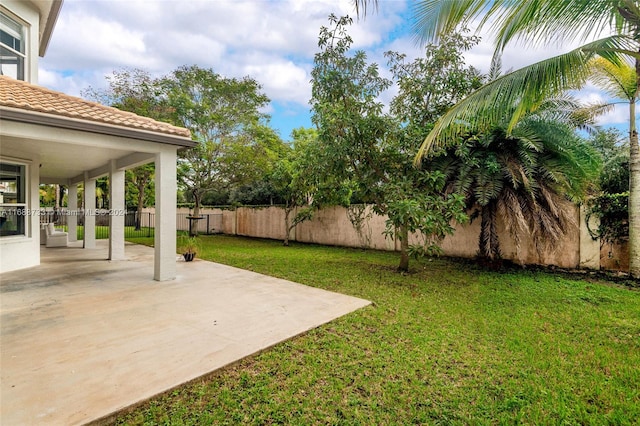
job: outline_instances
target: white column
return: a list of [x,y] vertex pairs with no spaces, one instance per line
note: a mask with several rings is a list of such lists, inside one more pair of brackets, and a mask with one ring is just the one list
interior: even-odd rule
[[177,161],[176,148],[167,147],[155,156],[155,212],[154,257],[154,280],[163,281],[175,279],[176,273],[176,196],[177,190],[176,175]]
[[78,188],[77,184],[68,184],[68,213],[67,217],[68,235],[68,239],[71,243],[77,241],[77,214],[78,210],[77,197]]
[[84,248],[96,248],[95,229],[95,216],[96,204],[95,200],[96,190],[96,183],[95,179],[88,179],[88,172],[85,172],[83,185],[84,187],[84,212]]
[[125,174],[124,170],[119,170],[116,166],[116,160],[111,160],[109,178],[109,196],[111,213],[109,217],[109,260],[125,260]]

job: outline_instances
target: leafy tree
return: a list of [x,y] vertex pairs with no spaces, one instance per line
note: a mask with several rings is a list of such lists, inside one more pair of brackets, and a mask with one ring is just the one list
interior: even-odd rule
[[162,95],[162,90],[159,79],[153,79],[148,71],[137,68],[123,68],[113,71],[112,75],[106,77],[109,86],[104,89],[98,89],[91,86],[80,92],[85,98],[126,111],[161,121],[172,122],[171,109]]
[[[535,109],[543,100],[567,90],[581,87],[592,74],[592,60],[597,57],[615,66],[625,63],[632,64],[636,80],[629,97],[629,131],[630,161],[629,220],[630,276],[640,279],[640,148],[637,131],[635,106],[640,90],[640,8],[636,0],[544,0],[532,2],[517,2],[510,0],[479,0],[465,1],[421,0],[415,5],[416,29],[423,39],[432,40],[455,29],[459,25],[466,25],[477,19],[481,26],[491,25],[496,35],[496,52],[500,51],[514,39],[529,41],[530,45],[568,40],[584,39],[595,32],[598,36],[608,31],[612,34],[581,46],[567,53],[541,61],[508,74],[489,83],[459,103],[440,119],[421,147],[419,156],[423,156],[434,144],[443,145],[456,142],[460,136],[469,132],[469,123],[477,131],[486,132],[503,120],[506,112],[511,112],[507,130],[509,135],[519,120]],[[372,0],[353,0],[359,10],[363,11]]]
[[[407,271],[409,263],[409,234],[419,231],[424,237],[427,250],[434,251],[434,240],[452,232],[451,219],[462,219],[462,200],[454,194],[444,197],[438,192],[444,181],[441,174],[416,169],[412,164],[413,153],[409,147],[419,142],[412,133],[420,131],[408,119],[404,121],[383,112],[383,105],[378,99],[379,95],[392,85],[392,81],[379,76],[377,64],[368,64],[366,55],[360,51],[350,54],[352,40],[345,29],[353,21],[347,17],[338,18],[331,14],[329,18],[332,28],[321,27],[319,42],[320,52],[315,55],[312,94],[312,120],[317,127],[320,146],[317,159],[322,167],[320,181],[326,182],[330,176],[337,188],[348,188],[359,201],[373,204],[375,212],[388,217],[386,234],[399,239],[401,243],[400,271]],[[396,65],[397,74],[412,74],[411,70],[401,64],[403,57],[397,54],[389,54]],[[397,102],[398,110],[407,111],[406,116],[412,115],[404,105],[412,105],[406,90],[400,89],[406,98]]]
[[57,185],[47,184],[40,184],[39,189],[40,207],[52,207],[56,206],[56,199]]
[[254,160],[256,141],[270,140],[261,147],[271,147],[273,135],[265,126],[268,116],[260,111],[268,104],[269,100],[260,90],[260,85],[253,79],[246,77],[240,79],[223,77],[211,70],[192,66],[182,66],[162,81],[163,92],[173,112],[173,122],[190,129],[194,140],[198,142],[197,146],[181,152],[178,164],[178,176],[180,184],[191,196],[195,204],[194,215],[198,217],[203,196],[214,191],[229,190],[232,186],[246,183],[249,178],[242,173],[249,173],[242,165],[252,164]]
[[[82,91],[84,97],[119,109],[162,121],[171,121],[171,110],[162,94],[162,89],[157,79],[153,79],[148,71],[136,68],[130,69],[124,69],[113,71],[112,76],[107,76],[108,85],[107,89],[98,89],[90,87]],[[135,227],[140,230],[140,220],[143,208],[154,203],[154,178],[155,166],[152,162],[126,171],[125,175],[126,201],[127,208],[135,208],[137,212]]]
[[260,187],[267,191],[266,182],[276,162],[286,154],[289,148],[272,128],[264,125],[253,125],[247,128],[247,134],[228,147],[220,165],[221,173],[226,176],[230,184],[231,201],[237,201],[240,187]]
[[597,216],[599,220],[598,229],[590,229],[592,236],[601,240],[601,244],[628,241],[629,233],[629,216],[628,207],[629,185],[629,148],[628,144],[617,130],[613,129],[597,131],[590,139],[590,144],[600,155],[604,164],[599,180],[599,184],[601,191],[598,195],[589,201],[589,209],[588,214]]
[[135,227],[136,231],[141,229],[141,220],[143,208],[154,203],[155,199],[155,187],[154,183],[155,171],[155,163],[150,163],[130,170],[127,170],[125,174],[126,196],[126,201],[127,207],[131,206],[136,209]]
[[474,36],[468,37],[461,33],[452,33],[443,38],[439,45],[430,44],[426,46],[424,57],[417,58],[410,62],[406,62],[406,55],[391,51],[385,53],[391,71],[399,91],[390,103],[390,113],[403,124],[403,139],[409,144],[403,149],[412,150],[412,155],[440,117],[457,102],[482,85],[484,78],[478,70],[465,64],[463,53],[479,43],[480,39]]
[[96,178],[95,195],[96,199],[95,203],[97,208],[109,208],[109,183],[107,177],[102,177],[97,179]]
[[519,121],[510,134],[506,132],[507,122],[495,127],[490,133],[467,138],[463,143],[445,150],[445,154],[437,158],[428,166],[444,172],[447,178],[447,190],[459,192],[465,195],[466,207],[472,218],[481,215],[481,230],[479,240],[479,257],[493,263],[502,258],[497,223],[498,217],[502,217],[506,226],[518,247],[523,235],[529,235],[539,253],[555,247],[565,232],[568,225],[575,222],[570,213],[562,208],[562,201],[568,198],[574,201],[583,200],[591,183],[597,178],[600,169],[598,154],[577,135],[567,120],[572,116],[563,111],[567,99],[546,101],[536,113],[529,114]]
[[610,129],[601,129],[593,134],[589,139],[590,145],[600,154],[603,164],[603,168],[599,180],[600,189],[605,193],[611,194],[624,193],[629,191],[629,148],[628,141],[622,136],[618,130],[612,128]]
[[[283,241],[285,246],[289,246],[289,236],[292,230],[300,223],[312,218],[315,208],[312,197],[314,191],[313,176],[309,169],[316,160],[310,152],[317,142],[317,133],[312,129],[299,128],[292,131],[293,146],[275,165],[269,176],[269,183],[278,197],[282,200],[285,216],[285,233]],[[296,209],[300,209],[294,218],[290,216]]]
[[[283,204],[283,200],[281,199],[270,181],[270,177],[268,175],[266,178],[244,185],[238,186],[231,191],[228,198],[228,204],[237,205],[266,205]],[[277,163],[273,165],[277,168]]]

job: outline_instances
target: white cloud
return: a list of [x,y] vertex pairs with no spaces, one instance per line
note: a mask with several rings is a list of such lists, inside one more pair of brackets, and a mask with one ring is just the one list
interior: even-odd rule
[[306,69],[295,64],[291,61],[274,60],[264,65],[248,65],[243,68],[246,74],[251,76],[262,83],[266,93],[269,93],[272,98],[282,101],[290,101],[305,105],[311,97],[310,74]]
[[[197,65],[208,68],[228,77],[241,77],[248,75],[256,79],[270,98],[281,105],[290,105],[292,111],[307,110],[311,91],[310,76],[320,27],[329,25],[327,18],[329,14],[355,16],[352,0],[66,0],[63,7],[46,56],[40,62],[40,84],[75,96],[88,87],[100,88],[106,85],[105,76],[122,67],[137,67],[145,69],[155,76],[165,75],[182,65]],[[408,29],[411,15],[406,0],[380,1],[378,11],[370,14],[364,19],[355,19],[348,32],[354,40],[353,48],[367,51],[370,62],[379,62],[381,74],[388,76],[384,51],[391,50],[406,53],[408,61],[422,55],[424,49],[416,44]],[[505,50],[502,69],[518,68],[561,52],[555,48],[525,48],[515,45]],[[486,30],[481,44],[465,54],[467,61],[483,71],[488,71],[494,43]],[[612,121],[620,120],[621,115],[617,110],[602,120]],[[391,89],[380,98],[388,102],[395,92]]]
[[[273,100],[291,101],[306,105],[310,95],[309,73],[317,45],[320,26],[329,24],[327,18],[331,12],[337,15],[354,14],[352,0],[218,0],[214,1],[142,0],[66,0],[46,57],[41,60],[41,84],[75,94],[88,85],[105,85],[96,80],[97,75],[109,75],[113,70],[125,67],[139,67],[158,75],[169,73],[179,66],[196,64],[202,67],[209,67],[226,76],[239,77],[249,74],[260,82]],[[350,30],[355,47],[364,48],[382,41],[382,36],[400,22],[396,12],[404,9],[404,2],[387,2],[379,14],[370,15],[366,20],[356,21]]]
[[605,96],[605,94],[596,87],[591,84],[587,84],[583,89],[573,94],[580,102],[587,105],[606,104],[614,104],[612,109],[596,118],[596,124],[602,126],[615,126],[621,128],[628,128],[630,115],[629,114],[629,104],[618,99],[612,99]]
[[48,58],[59,69],[65,69],[70,66],[74,69],[85,70],[103,67],[114,63],[124,66],[133,66],[140,63],[147,56],[143,32],[128,28],[117,22],[108,21],[78,11],[71,14],[65,19],[60,19],[54,36],[55,46],[50,46]]

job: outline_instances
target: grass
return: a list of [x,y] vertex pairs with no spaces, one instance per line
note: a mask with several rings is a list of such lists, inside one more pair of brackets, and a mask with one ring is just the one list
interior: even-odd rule
[[[440,259],[427,259],[413,263],[412,274],[396,274],[397,254],[373,251],[295,244],[285,249],[279,242],[223,236],[202,236],[199,257],[370,300],[374,304],[222,370],[210,378],[200,380],[156,398],[117,419],[117,424],[176,424],[187,425],[232,424],[364,425],[377,424],[546,424],[625,425],[636,424],[640,416],[640,292],[603,281],[590,282],[539,271],[487,272],[469,264]],[[135,239],[148,244],[152,239]]]
[[[135,230],[135,226],[125,226],[125,237],[130,238],[138,238],[136,236],[153,237],[155,229],[147,227],[143,227],[139,230]],[[109,232],[110,226],[96,225],[95,228],[96,239],[109,239]],[[84,238],[84,226],[79,225],[77,228],[77,239],[80,240]],[[62,227],[65,232],[69,230],[66,224]]]

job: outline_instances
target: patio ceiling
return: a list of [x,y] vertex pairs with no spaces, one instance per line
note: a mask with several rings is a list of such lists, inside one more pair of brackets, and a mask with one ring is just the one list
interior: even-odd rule
[[34,154],[40,155],[40,183],[65,183],[70,179],[80,175],[86,170],[98,169],[111,159],[123,158],[136,152],[130,150],[102,147],[66,144],[53,141],[46,141],[22,139],[11,137],[2,137],[2,151],[3,155],[20,158],[29,158]]
[[193,146],[189,130],[128,112],[109,107],[4,76],[0,76],[0,135],[2,139],[1,152],[3,156],[38,160],[40,183],[58,183],[77,182],[85,172],[89,172],[90,178],[94,179],[106,173],[111,160],[119,160],[118,169],[134,167],[154,160],[154,155],[166,149],[167,145],[179,148]]

